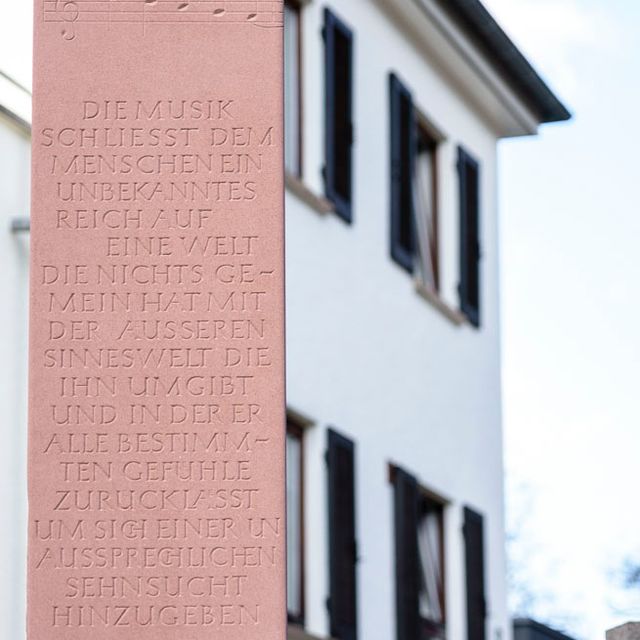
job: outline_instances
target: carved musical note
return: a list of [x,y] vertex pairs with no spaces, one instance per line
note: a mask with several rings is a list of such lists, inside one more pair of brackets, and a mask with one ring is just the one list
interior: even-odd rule
[[72,0],[56,0],[56,11],[59,11],[64,25],[61,30],[62,37],[66,40],[73,40],[75,37],[75,32],[74,23],[79,19],[79,12],[77,3]]
[[253,10],[249,12],[248,13],[246,17],[247,22],[248,21],[254,21],[257,19],[258,15],[258,4],[257,0],[254,0],[253,5]]
[[213,3],[213,14],[214,18],[222,18],[226,13],[226,1],[224,0],[221,2],[217,2],[217,1]]

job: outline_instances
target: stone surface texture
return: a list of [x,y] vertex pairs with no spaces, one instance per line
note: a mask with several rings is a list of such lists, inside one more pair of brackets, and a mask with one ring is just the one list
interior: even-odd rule
[[35,29],[30,330],[28,631],[29,640],[171,640],[284,638],[286,628],[284,485],[284,298],[282,121],[282,0],[35,0]]

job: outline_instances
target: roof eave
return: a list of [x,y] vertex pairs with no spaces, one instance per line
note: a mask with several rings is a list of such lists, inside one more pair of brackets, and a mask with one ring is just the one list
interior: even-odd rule
[[480,0],[436,0],[443,11],[449,15],[476,45],[521,98],[536,113],[541,124],[566,121],[572,118],[572,114],[541,77],[523,54],[499,25]]

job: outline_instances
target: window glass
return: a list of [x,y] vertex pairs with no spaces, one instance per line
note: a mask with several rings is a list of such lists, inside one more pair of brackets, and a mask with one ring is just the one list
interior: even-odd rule
[[415,226],[417,242],[419,277],[422,283],[436,293],[439,288],[437,211],[436,192],[436,156],[437,144],[422,127],[418,126],[417,137],[417,150],[412,183],[413,187]]
[[418,526],[418,546],[420,561],[420,580],[419,603],[420,617],[425,621],[439,625],[444,624],[443,597],[442,536],[442,507],[425,502]]

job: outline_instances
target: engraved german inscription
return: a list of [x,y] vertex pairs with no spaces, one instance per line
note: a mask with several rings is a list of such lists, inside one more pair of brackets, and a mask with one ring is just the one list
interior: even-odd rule
[[174,2],[167,0],[114,0],[102,2],[37,0],[33,140],[32,304],[31,308],[29,633],[32,640],[171,639],[283,637],[285,616],[284,551],[284,298],[283,293],[282,42],[277,27],[281,26],[282,1]]

